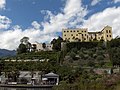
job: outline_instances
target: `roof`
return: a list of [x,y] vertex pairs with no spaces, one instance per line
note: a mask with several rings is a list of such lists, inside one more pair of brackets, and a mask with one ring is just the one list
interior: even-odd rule
[[31,72],[29,71],[20,71],[20,76],[18,77],[31,77],[31,74],[30,76]]
[[59,77],[59,75],[55,74],[52,72],[47,74],[43,75],[46,77]]
[[102,32],[87,32],[90,34],[100,34]]
[[101,31],[101,32],[107,27],[113,28],[111,27],[107,25],[107,26],[104,27]]
[[69,28],[65,29],[61,29],[65,31],[70,30],[70,31],[73,30],[71,31],[76,30],[87,30],[89,28]]

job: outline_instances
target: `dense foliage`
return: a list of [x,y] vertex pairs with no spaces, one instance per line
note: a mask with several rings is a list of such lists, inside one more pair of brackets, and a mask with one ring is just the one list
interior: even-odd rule
[[60,37],[56,38],[58,39],[53,39],[51,42],[52,45],[53,43],[53,50],[56,51],[60,51],[61,49],[61,42],[64,40]]
[[120,38],[116,38],[116,39],[111,40],[113,41],[108,42],[108,43],[107,46],[108,44],[108,49],[111,61],[113,64],[113,66],[120,66]]
[[17,54],[27,53],[25,52],[27,52],[27,48],[26,45],[22,44],[20,44],[17,50]]
[[67,48],[68,51],[72,49],[73,48],[77,48],[79,50],[82,48],[89,48],[87,49],[97,47],[98,43],[99,42],[69,42],[66,44]]

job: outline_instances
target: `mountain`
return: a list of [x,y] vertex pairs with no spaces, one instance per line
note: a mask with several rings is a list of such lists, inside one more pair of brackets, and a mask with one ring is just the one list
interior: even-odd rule
[[13,51],[5,49],[0,49],[0,57],[13,56],[17,55],[16,54],[16,51],[14,49]]

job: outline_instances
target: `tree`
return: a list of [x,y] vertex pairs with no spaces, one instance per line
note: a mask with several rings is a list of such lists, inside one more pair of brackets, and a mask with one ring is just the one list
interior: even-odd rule
[[57,40],[54,38],[51,42],[51,44],[55,44]]
[[103,61],[104,59],[105,58],[101,55],[97,56],[96,60],[97,58],[97,61]]
[[14,81],[17,82],[20,74],[21,73],[17,70],[15,70],[14,73],[13,77],[14,75]]
[[80,50],[79,55],[81,58],[81,59],[85,59],[83,58],[85,57],[83,51],[82,53]]
[[26,44],[27,52],[31,52],[30,51],[32,47],[31,43],[29,42]]
[[58,51],[62,50],[61,49],[61,43],[63,40],[60,36],[56,39],[53,39],[51,42],[52,45],[53,43],[53,50]]
[[0,63],[0,76],[3,69],[4,71],[4,61],[1,60]]
[[119,47],[115,47],[111,49],[111,54],[113,65],[117,65],[120,66],[120,48]]
[[24,37],[19,41],[23,44],[27,44],[29,39],[29,37]]
[[110,59],[114,67],[114,65],[116,65],[120,66],[120,38],[116,38],[114,39],[109,42],[107,42],[108,51]]
[[19,41],[21,42],[19,46],[18,45],[17,53],[20,54],[24,53],[29,52],[31,51],[32,47],[31,43],[27,40],[29,40],[29,37],[24,37]]
[[104,57],[102,55],[98,55],[100,56],[96,56],[98,57],[96,58],[99,63],[101,67],[105,64],[104,61]]
[[92,60],[88,61],[88,66],[92,67],[96,66],[95,65],[94,61],[90,61]]
[[44,43],[43,42],[42,46],[45,50],[46,47],[46,44]]
[[78,49],[76,48],[72,48],[71,51],[75,53],[77,53]]
[[21,43],[18,48],[17,50],[17,54],[27,53],[25,52],[27,52],[27,48],[26,45],[25,45]]
[[73,59],[75,59],[76,55],[74,52],[70,52],[70,57]]

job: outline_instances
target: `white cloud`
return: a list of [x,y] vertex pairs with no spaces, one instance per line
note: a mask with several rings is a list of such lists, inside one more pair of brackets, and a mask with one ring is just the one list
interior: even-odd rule
[[93,15],[87,20],[84,21],[83,27],[88,27],[89,29],[89,31],[96,31],[94,30],[98,31],[102,30],[103,27],[107,25],[111,26],[113,30],[113,36],[116,37],[118,35],[120,35],[120,12],[119,14],[120,10],[120,7],[116,8],[117,7],[111,7],[113,8],[108,8],[101,12],[97,13]]
[[120,2],[120,0],[113,0],[115,2],[113,3],[117,3]]
[[7,0],[0,0],[0,9],[5,9],[6,1]]
[[92,0],[91,5],[93,6],[99,3],[101,0]]
[[57,32],[61,32],[62,28],[75,27],[76,25],[77,24],[81,22],[82,22],[83,18],[87,13],[87,11],[82,5],[81,0],[67,0],[66,3],[65,7],[63,8],[61,13],[59,13],[56,15],[53,14],[49,11],[47,11],[47,17],[45,17],[49,19],[49,23],[48,21],[42,22],[42,25],[44,29],[44,33],[50,33]]
[[40,29],[40,25],[41,26],[37,21],[33,21],[31,25],[36,29]]
[[7,17],[5,16],[1,16],[0,14],[0,31],[1,29],[5,29],[9,28],[10,25],[12,21]]

